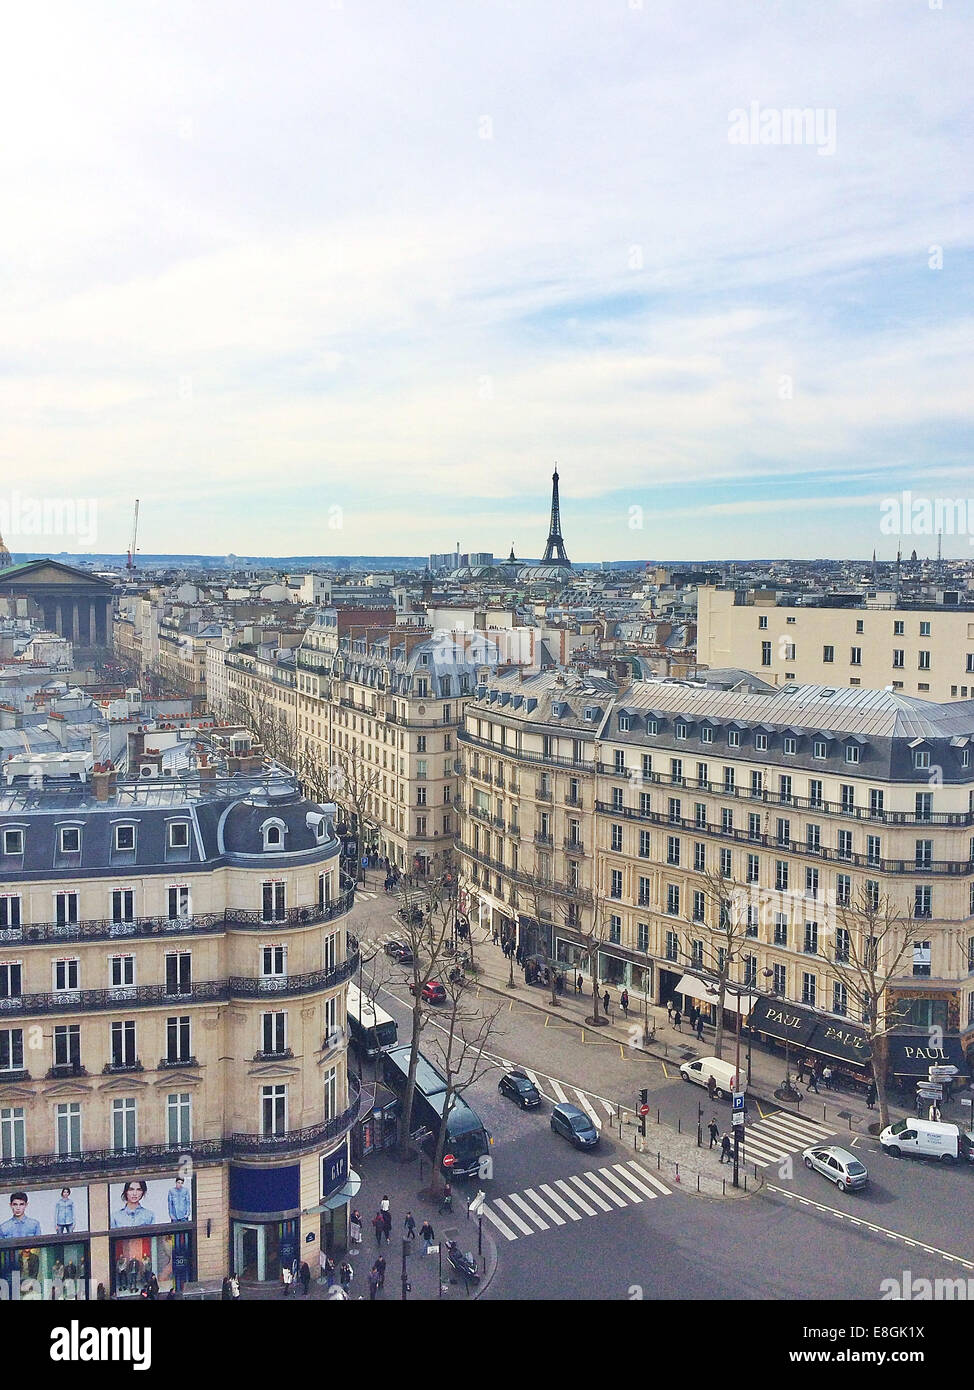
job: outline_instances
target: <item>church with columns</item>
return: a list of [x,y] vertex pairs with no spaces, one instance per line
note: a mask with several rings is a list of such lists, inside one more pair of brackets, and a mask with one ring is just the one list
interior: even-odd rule
[[45,628],[70,640],[76,648],[111,647],[113,640],[113,587],[110,582],[56,560],[44,559],[18,564],[4,564],[0,556],[0,600],[14,600],[9,611],[39,620]]

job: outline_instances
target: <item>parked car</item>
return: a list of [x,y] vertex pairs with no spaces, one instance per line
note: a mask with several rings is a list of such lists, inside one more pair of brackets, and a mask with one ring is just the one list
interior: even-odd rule
[[845,1192],[864,1189],[867,1185],[868,1177],[866,1168],[857,1157],[848,1151],[838,1146],[813,1146],[803,1150],[803,1156],[806,1167],[820,1173],[835,1183],[838,1189]]
[[682,1065],[679,1070],[684,1081],[693,1082],[707,1088],[710,1077],[714,1078],[715,1085],[714,1095],[718,1100],[733,1094],[737,1087],[738,1078],[736,1070],[732,1063],[713,1057],[705,1057]]
[[959,1158],[974,1162],[974,1134],[962,1131],[957,1124],[916,1119],[901,1119],[880,1133],[880,1142],[885,1152],[895,1157],[905,1154],[918,1157],[931,1157],[946,1163],[955,1163]]
[[384,949],[386,954],[401,964],[407,965],[413,963],[413,955],[410,947],[408,943],[395,939],[386,943]]
[[521,1069],[514,1069],[503,1076],[498,1085],[499,1092],[515,1101],[524,1109],[538,1107],[541,1103],[541,1096],[537,1088],[527,1075]]
[[591,1149],[599,1146],[600,1132],[586,1113],[574,1105],[561,1103],[554,1106],[551,1113],[550,1123],[551,1129],[558,1133],[579,1149]]
[[436,1004],[445,1002],[447,997],[445,987],[439,981],[431,981],[421,987],[411,981],[409,985],[409,991],[415,995],[418,989],[425,1001]]

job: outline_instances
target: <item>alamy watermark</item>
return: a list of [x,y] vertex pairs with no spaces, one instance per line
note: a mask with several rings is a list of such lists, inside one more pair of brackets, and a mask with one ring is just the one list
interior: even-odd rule
[[963,499],[916,497],[907,489],[898,496],[883,499],[880,504],[880,532],[885,535],[905,536],[968,535],[968,544],[974,544],[974,499]]
[[728,113],[728,140],[730,144],[784,146],[801,145],[815,147],[819,155],[833,155],[836,150],[836,110],[832,108],[785,108],[763,107],[756,101],[751,101],[747,108],[735,108]]
[[8,542],[15,537],[69,537],[82,547],[91,547],[97,542],[97,520],[98,504],[96,498],[38,497],[26,496],[15,490],[5,497],[0,495],[0,533]]

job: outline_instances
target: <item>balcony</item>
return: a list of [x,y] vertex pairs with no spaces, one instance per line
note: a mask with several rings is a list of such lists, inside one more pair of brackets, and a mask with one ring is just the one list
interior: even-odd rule
[[494,816],[491,821],[494,828],[504,832],[506,825],[505,819],[497,816]]
[[552,846],[553,840],[551,834],[536,831],[533,838],[536,844],[549,847]]
[[234,1133],[227,1136],[224,1147],[227,1156],[246,1154],[271,1156],[283,1152],[295,1152],[329,1142],[347,1132],[358,1118],[361,1102],[361,1087],[359,1081],[350,1074],[348,1080],[350,1103],[344,1112],[330,1120],[301,1130],[272,1135],[241,1133]]
[[584,853],[584,841],[578,838],[567,837],[563,841],[564,849],[569,852],[578,853]]
[[458,741],[519,762],[530,762],[588,772],[593,772],[594,763],[549,754],[508,747],[503,748],[487,740],[477,738],[461,730],[457,735]]
[[262,1051],[256,1052],[253,1056],[252,1061],[256,1063],[269,1062],[292,1059],[294,1055],[292,1048],[287,1048],[282,1050]]
[[195,1056],[191,1055],[185,1058],[163,1058],[159,1060],[158,1069],[162,1070],[180,1068],[198,1068],[200,1064]]
[[357,951],[350,951],[345,961],[330,969],[317,971],[302,975],[246,977],[230,977],[226,983],[230,997],[239,998],[252,998],[266,995],[303,994],[331,989],[348,979],[358,970],[359,955]]
[[[598,762],[596,766],[598,772],[604,775],[622,777],[627,779],[631,779],[633,775],[633,770],[621,765],[609,764]],[[684,779],[680,778],[677,784],[684,785]]]
[[52,1080],[70,1079],[77,1077],[87,1077],[89,1073],[85,1067],[79,1061],[62,1064],[56,1064],[47,1070],[45,1079]]
[[519,793],[519,785],[518,781],[513,779],[508,781],[508,789],[513,793]]
[[102,1075],[130,1074],[141,1073],[145,1070],[140,1060],[136,1059],[130,1062],[106,1063],[102,1070]]
[[539,787],[536,792],[536,799],[551,802],[552,800],[552,793],[550,789]]

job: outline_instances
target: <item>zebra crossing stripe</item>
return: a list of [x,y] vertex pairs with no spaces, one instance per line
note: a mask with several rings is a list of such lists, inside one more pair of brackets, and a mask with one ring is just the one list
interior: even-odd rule
[[482,1212],[509,1241],[517,1240],[517,1235],[493,1212],[488,1204],[484,1204]]
[[[626,1201],[618,1196],[614,1190],[608,1186],[593,1172],[589,1172],[585,1174],[587,1181],[609,1198],[618,1207],[623,1207],[627,1205]],[[634,1200],[641,1203],[642,1198],[637,1196]]]
[[495,1207],[499,1208],[505,1217],[524,1234],[533,1234],[532,1228],[524,1222],[522,1218],[508,1206],[506,1202],[501,1199],[495,1198],[494,1203]]
[[553,1089],[559,1102],[567,1102],[568,1098],[565,1092],[558,1082],[551,1078],[549,1078]]
[[[641,1181],[649,1184],[664,1195],[670,1195],[671,1190],[663,1181],[647,1171],[644,1167],[635,1160],[630,1160],[627,1165],[639,1177],[631,1176],[630,1180],[637,1182]],[[614,1166],[620,1171],[624,1171],[619,1164]]]
[[600,1172],[607,1182],[616,1186],[633,1204],[642,1202],[644,1196],[632,1186],[629,1186],[608,1168],[601,1168]]
[[526,1194],[550,1219],[558,1225],[562,1225],[566,1224],[564,1218],[554,1211],[554,1209],[546,1203],[536,1191],[532,1189],[527,1189]]
[[[591,1216],[597,1215],[595,1209],[589,1206],[586,1201],[578,1196],[568,1185],[564,1180],[556,1180],[555,1185],[562,1189],[577,1205],[586,1215]],[[605,1209],[610,1210],[607,1206]]]
[[603,1108],[610,1117],[614,1118],[616,1112],[614,1106],[600,1097],[593,1097],[597,1099]]
[[597,1130],[601,1129],[602,1122],[593,1108],[589,1104],[585,1093],[576,1090],[575,1094],[578,1099],[580,1107],[588,1116]]
[[596,1192],[592,1191],[578,1175],[571,1175],[571,1181],[584,1192],[588,1199],[595,1202],[605,1213],[613,1210]]
[[540,1092],[541,1086],[539,1082],[538,1077],[535,1073],[528,1069],[524,1068],[525,1073],[530,1081]]
[[802,1139],[831,1136],[835,1132],[833,1128],[817,1122],[779,1113],[775,1113],[754,1126],[764,1131],[772,1130],[784,1135],[793,1134]]
[[536,1214],[527,1202],[519,1195],[519,1194],[513,1193],[509,1195],[508,1200],[517,1204],[538,1227],[543,1230],[550,1229],[549,1224]]
[[552,1189],[551,1185],[541,1184],[541,1191],[545,1192],[550,1199],[561,1207],[571,1219],[577,1221],[582,1219],[578,1211],[568,1205],[562,1197]]

